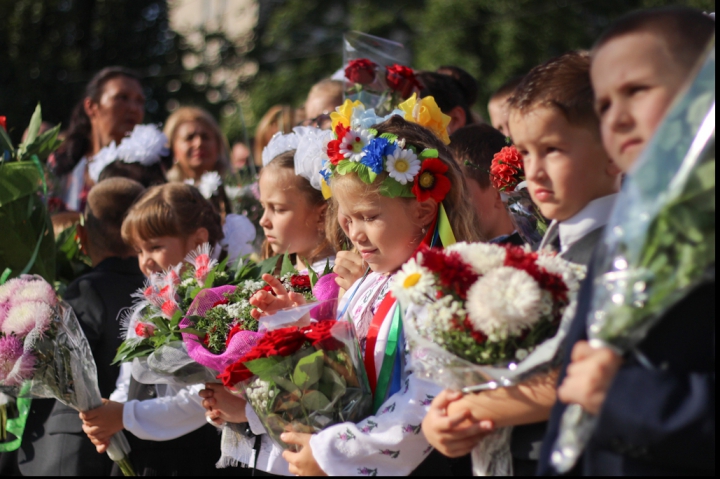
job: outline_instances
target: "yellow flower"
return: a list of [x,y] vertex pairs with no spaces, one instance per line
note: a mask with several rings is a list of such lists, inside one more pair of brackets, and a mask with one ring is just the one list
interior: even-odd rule
[[442,140],[444,144],[449,144],[450,140],[447,131],[447,127],[451,120],[449,116],[443,114],[433,97],[429,96],[421,99],[417,98],[416,92],[413,96],[398,106],[405,114],[405,120],[416,123],[429,129],[434,133]]
[[326,200],[331,198],[332,196],[332,191],[327,183],[324,178],[321,178],[321,191],[323,196]]
[[330,115],[332,122],[332,128],[334,132],[338,123],[346,127],[350,128],[350,120],[354,109],[363,106],[361,102],[357,100],[353,102],[347,98],[344,103],[340,106],[336,108],[336,111],[331,113]]

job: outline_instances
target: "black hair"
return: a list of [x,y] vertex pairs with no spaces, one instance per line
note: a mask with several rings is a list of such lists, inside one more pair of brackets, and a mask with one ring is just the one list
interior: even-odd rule
[[476,181],[481,188],[485,189],[491,186],[490,175],[490,169],[494,155],[507,145],[505,136],[490,125],[484,124],[467,125],[457,130],[450,136],[451,142],[449,147],[456,161],[463,166],[468,178]]
[[464,93],[465,89],[458,80],[449,75],[433,72],[425,72],[417,73],[416,77],[422,86],[420,93],[421,98],[432,96],[443,113],[447,114],[456,107],[460,106],[466,114],[466,125],[474,123],[474,119],[470,110],[470,104]]
[[145,188],[166,183],[165,173],[163,169],[162,162],[158,162],[150,166],[145,166],[139,163],[126,163],[122,161],[116,160],[105,167],[99,175],[98,181],[102,181],[109,178],[121,177],[130,179],[142,184]]
[[491,101],[497,98],[507,97],[511,96],[517,87],[517,86],[521,84],[524,77],[524,75],[519,75],[511,78],[504,83],[492,94],[490,99]]

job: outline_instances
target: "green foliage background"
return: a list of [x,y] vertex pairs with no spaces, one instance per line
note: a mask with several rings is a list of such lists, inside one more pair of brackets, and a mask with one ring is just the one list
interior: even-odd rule
[[[251,128],[270,106],[283,103],[301,106],[311,85],[336,71],[342,64],[342,33],[357,30],[401,42],[410,51],[413,68],[432,70],[443,64],[456,64],[466,69],[479,80],[480,94],[476,110],[486,117],[485,105],[490,93],[510,77],[527,72],[532,66],[570,49],[589,48],[596,37],[615,18],[634,9],[675,4],[690,6],[711,12],[716,7],[713,0],[258,0],[258,22],[248,43],[231,42],[222,32],[201,32],[204,41],[196,47],[168,27],[168,2],[157,0],[0,0],[0,113],[9,118],[11,136],[17,143],[37,101],[42,103],[46,121],[67,123],[71,110],[92,74],[104,66],[119,64],[138,69],[145,76],[148,121],[165,121],[168,104],[198,104],[219,117],[225,112],[222,124],[231,140],[241,139],[244,122]],[[241,65],[244,61],[257,64],[258,73],[235,84],[211,84],[212,73],[221,65]],[[183,68],[182,59],[185,54],[195,54],[201,62],[191,69]],[[212,58],[205,54],[207,46],[219,47],[220,57]],[[242,108],[233,108],[236,99],[240,99]]]

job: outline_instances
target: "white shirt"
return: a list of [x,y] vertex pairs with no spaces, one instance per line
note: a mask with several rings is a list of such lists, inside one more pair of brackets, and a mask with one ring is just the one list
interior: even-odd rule
[[594,200],[589,203],[579,212],[572,217],[560,223],[559,224],[559,235],[561,246],[561,252],[566,252],[570,247],[589,233],[601,227],[605,226],[608,222],[618,194],[611,194]]

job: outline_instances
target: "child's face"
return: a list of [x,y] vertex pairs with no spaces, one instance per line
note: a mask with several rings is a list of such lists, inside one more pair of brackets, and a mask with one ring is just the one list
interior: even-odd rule
[[559,221],[563,221],[572,217],[585,207],[590,201],[617,191],[617,171],[604,150],[599,135],[585,126],[571,124],[560,111],[550,107],[539,106],[526,112],[511,111],[509,123],[515,145],[524,158],[524,168],[530,194],[544,216]]
[[295,253],[302,258],[309,259],[310,255],[322,240],[324,227],[323,220],[324,205],[320,207],[310,205],[298,188],[291,183],[296,180],[294,173],[288,169],[288,174],[273,166],[264,170],[259,179],[260,199],[264,211],[259,224],[263,227],[266,238],[274,254],[291,254]]
[[421,206],[417,201],[377,196],[358,198],[340,190],[336,194],[338,205],[338,218],[340,225],[363,259],[374,272],[381,273],[395,272],[414,254],[423,238],[423,221],[418,210]]
[[681,88],[688,72],[674,59],[664,40],[651,32],[638,32],[612,39],[595,53],[591,67],[591,77],[596,99],[596,108],[601,120],[601,128],[603,143],[610,156],[623,171],[628,171],[652,136],[674,98]]
[[182,262],[187,254],[193,248],[188,248],[188,239],[170,236],[166,236],[144,240],[137,239],[135,242],[135,247],[138,254],[138,260],[140,268],[144,275],[149,278],[152,273],[160,273]]
[[510,96],[505,96],[503,97],[495,98],[490,101],[488,105],[488,110],[492,126],[508,137],[509,136],[508,119],[509,112],[507,102]]

